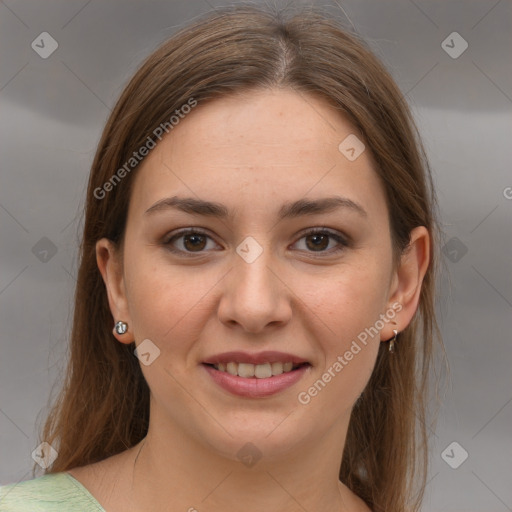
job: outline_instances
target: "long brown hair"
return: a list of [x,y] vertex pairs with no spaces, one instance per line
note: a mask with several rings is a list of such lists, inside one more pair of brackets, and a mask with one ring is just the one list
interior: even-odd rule
[[47,418],[41,438],[58,449],[58,457],[45,473],[55,473],[96,462],[135,446],[147,433],[149,418],[149,389],[133,351],[135,345],[116,342],[112,334],[113,322],[102,277],[96,263],[95,243],[105,236],[122,246],[130,194],[136,166],[123,174],[122,180],[112,181],[113,174],[130,160],[132,153],[155,138],[155,129],[193,98],[200,105],[206,101],[245,90],[272,87],[291,88],[300,94],[314,94],[326,99],[356,127],[375,159],[377,172],[385,188],[390,218],[395,263],[408,245],[411,229],[423,225],[430,231],[432,247],[431,261],[423,282],[418,310],[409,326],[400,334],[396,352],[390,357],[385,343],[381,343],[372,377],[353,409],[338,477],[376,512],[418,511],[425,491],[428,463],[428,433],[427,412],[429,380],[436,342],[443,349],[434,306],[439,231],[436,219],[435,194],[427,158],[409,108],[395,82],[362,39],[314,9],[306,8],[285,20],[282,12],[276,13],[245,4],[217,10],[181,30],[148,57],[122,93],[105,126],[90,172],[76,290],[70,354],[64,385]]

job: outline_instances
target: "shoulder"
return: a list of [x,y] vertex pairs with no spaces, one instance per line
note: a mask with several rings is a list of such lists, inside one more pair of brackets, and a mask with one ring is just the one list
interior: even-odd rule
[[85,488],[67,472],[58,472],[44,475],[34,479],[0,486],[0,512],[31,512],[36,510],[43,512],[105,512],[101,506]]

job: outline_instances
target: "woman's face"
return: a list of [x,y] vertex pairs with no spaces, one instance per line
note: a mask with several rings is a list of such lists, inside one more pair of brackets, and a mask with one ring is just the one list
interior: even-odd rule
[[[373,167],[371,156],[354,137],[356,130],[321,99],[287,90],[265,90],[227,97],[198,106],[154,148],[137,171],[130,201],[123,256],[124,266],[118,282],[108,281],[109,298],[114,318],[129,323],[129,333],[118,339],[143,343],[141,368],[151,390],[152,423],[170,431],[177,429],[234,460],[244,443],[251,442],[262,452],[277,455],[319,439],[329,430],[343,435],[353,406],[372,374],[380,342],[390,338],[401,307],[395,303],[398,280],[393,268],[390,229],[384,190]],[[261,377],[240,377],[205,364],[229,360],[234,363],[258,362],[262,365],[229,365],[230,372],[255,372]],[[287,363],[302,361],[308,363],[289,373],[268,377],[268,372],[289,370]],[[195,233],[181,234],[187,228]],[[306,233],[314,228],[319,234]]]

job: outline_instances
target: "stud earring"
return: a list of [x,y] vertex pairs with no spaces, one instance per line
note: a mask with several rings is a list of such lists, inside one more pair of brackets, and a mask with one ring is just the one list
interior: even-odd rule
[[120,334],[121,335],[126,333],[128,329],[128,324],[122,321],[117,321],[114,328],[114,333]]
[[398,334],[397,330],[393,329],[394,337],[390,340],[389,347],[389,352],[392,353],[395,351],[394,345],[397,338],[397,334]]

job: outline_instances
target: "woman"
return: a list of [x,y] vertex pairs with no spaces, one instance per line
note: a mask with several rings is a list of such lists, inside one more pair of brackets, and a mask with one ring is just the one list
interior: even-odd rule
[[57,454],[43,477],[2,488],[0,508],[48,501],[47,510],[153,511],[158,510],[219,511],[243,509],[249,511],[419,511],[424,491],[427,466],[426,406],[429,371],[437,329],[434,311],[437,239],[434,193],[428,163],[408,107],[393,80],[363,42],[317,12],[306,10],[287,21],[252,6],[221,9],[176,34],[147,59],[123,92],[106,125],[91,169],[66,385],[40,436]]

